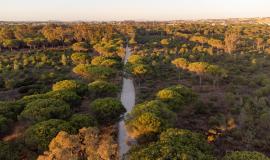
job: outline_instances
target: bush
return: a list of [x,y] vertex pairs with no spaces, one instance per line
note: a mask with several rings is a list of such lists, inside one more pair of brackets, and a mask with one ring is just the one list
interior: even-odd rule
[[187,130],[175,129],[169,129],[166,131],[161,133],[160,137],[158,141],[144,146],[136,147],[130,150],[128,154],[128,159],[132,160],[143,159],[178,159],[182,160],[186,159],[207,160],[213,160],[215,159],[212,154],[212,148],[207,142],[205,137],[197,133],[192,132]]
[[125,108],[119,100],[112,98],[105,98],[103,99],[98,99],[92,102],[90,105],[94,115],[95,115],[99,123],[103,124],[109,122],[113,123],[114,122],[119,119],[120,115],[126,112]]
[[140,138],[143,136],[153,135],[157,133],[159,133],[165,129],[173,126],[175,122],[176,116],[173,112],[169,110],[167,105],[161,102],[161,101],[156,100],[154,101],[145,102],[143,103],[135,106],[131,112],[128,116],[126,121],[126,125],[129,133],[133,138]]
[[20,114],[20,118],[28,120],[34,122],[38,122],[56,118],[57,119],[63,119],[69,116],[71,112],[70,110],[70,106],[65,102],[63,100],[51,99],[38,99],[34,101],[29,103],[28,103],[22,113]]
[[112,68],[100,66],[90,66],[87,68],[88,76],[92,78],[90,79],[108,79],[114,76],[116,72]]
[[74,80],[62,80],[64,81],[60,81],[54,84],[53,83],[52,89],[53,91],[66,90],[70,90],[75,92],[79,94],[80,95],[84,94],[87,90],[87,86],[84,84]]
[[129,132],[129,135],[133,138],[140,138],[148,136],[151,136],[158,133],[163,130],[162,120],[161,118],[152,113],[148,112],[144,113],[127,122],[127,128]]
[[11,122],[11,121],[7,119],[7,118],[2,115],[0,115],[0,134],[2,134],[2,135],[8,132],[10,128],[10,126],[9,126]]
[[113,77],[116,73],[114,69],[108,67],[100,66],[86,65],[80,64],[73,68],[73,71],[74,73],[84,77],[92,80],[103,79],[107,79]]
[[109,58],[111,57],[98,56],[94,58],[93,58],[91,62],[91,64],[97,66],[101,66],[115,68],[119,68],[121,67],[121,63],[115,59]]
[[89,91],[91,95],[94,95],[94,97],[115,97],[117,94],[119,90],[117,86],[112,83],[106,82],[107,81],[98,80],[96,81],[95,81],[89,84],[88,87]]
[[73,53],[71,56],[71,58],[74,64],[86,64],[87,63],[89,58],[87,54],[85,53]]
[[236,152],[228,153],[227,153],[223,159],[224,160],[270,160],[270,158],[266,157],[264,154],[257,152],[241,151],[234,151]]
[[19,157],[18,148],[12,144],[7,142],[0,141],[0,159],[3,160],[17,160],[21,159]]
[[157,94],[157,98],[162,101],[166,103],[170,106],[170,108],[174,110],[178,110],[185,104],[187,104],[193,102],[197,98],[196,94],[194,94],[192,90],[182,85],[177,85],[175,86],[170,87],[159,91]]
[[75,92],[66,90],[62,90],[58,91],[54,91],[48,92],[44,94],[39,94],[28,96],[24,96],[21,101],[22,102],[26,104],[36,100],[37,99],[47,99],[51,98],[56,99],[60,99],[66,102],[72,107],[80,105],[81,101],[81,97],[76,94]]
[[50,142],[60,131],[65,131],[70,133],[74,133],[77,131],[69,123],[63,120],[52,119],[50,120],[41,122],[36,124],[32,126],[27,129],[24,136],[25,142],[25,143],[28,147],[32,149],[36,149],[41,152],[47,149]]
[[8,119],[16,120],[17,119],[17,115],[23,110],[24,106],[22,103],[16,102],[0,102],[0,115],[2,115]]
[[74,114],[70,119],[70,123],[73,127],[77,129],[77,130],[82,128],[84,127],[88,128],[86,127],[90,127],[97,126],[97,122],[95,118],[93,116],[85,114]]

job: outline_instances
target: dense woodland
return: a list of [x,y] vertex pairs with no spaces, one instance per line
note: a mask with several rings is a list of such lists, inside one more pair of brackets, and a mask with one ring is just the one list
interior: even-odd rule
[[[126,118],[125,122],[129,135],[137,142],[123,158],[133,160],[177,160],[269,160],[270,152],[270,25],[244,24],[223,25],[195,22],[178,23],[174,24],[162,22],[123,22],[121,23],[72,23],[68,24],[56,23],[43,24],[35,23],[0,26],[0,133],[1,137],[0,146],[0,159],[7,160],[27,159],[50,160],[86,159],[95,160],[110,160],[119,159],[117,139],[117,123],[126,111],[119,98],[121,91],[122,77],[131,76],[135,82],[136,94],[136,105]],[[125,66],[123,61],[127,44],[132,50],[132,55]]]

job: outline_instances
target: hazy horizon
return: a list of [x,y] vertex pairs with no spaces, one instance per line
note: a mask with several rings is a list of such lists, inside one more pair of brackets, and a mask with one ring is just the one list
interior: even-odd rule
[[181,20],[215,19],[238,18],[270,17],[270,1],[266,0],[219,0],[221,1],[213,0],[187,0],[183,1],[171,0],[147,0],[149,1],[141,0],[113,0],[115,1],[107,0],[93,0],[89,1],[85,0],[57,0],[59,1],[51,0],[44,1],[32,0],[27,0],[23,1],[19,0],[8,0],[0,3],[0,21],[121,21],[125,20],[148,21],[158,21]]

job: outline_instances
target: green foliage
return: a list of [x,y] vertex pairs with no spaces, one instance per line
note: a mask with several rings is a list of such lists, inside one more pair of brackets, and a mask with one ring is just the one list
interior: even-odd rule
[[270,158],[269,158],[263,154],[258,152],[242,151],[234,151],[236,152],[228,153],[227,153],[223,159],[224,160],[270,160]]
[[117,94],[119,90],[117,86],[112,83],[100,80],[96,80],[98,81],[95,81],[89,84],[88,87],[90,94],[94,96],[95,97],[115,97]]
[[25,143],[28,147],[32,149],[36,149],[41,152],[48,149],[48,146],[51,140],[61,131],[65,131],[69,133],[75,133],[76,130],[67,122],[63,120],[52,119],[50,120],[41,122],[34,125],[28,128],[25,132],[24,137]]
[[91,76],[91,79],[108,79],[114,76],[115,74],[115,70],[112,69],[112,68],[100,66],[89,66],[87,69],[87,71],[90,78]]
[[36,100],[31,102],[27,104],[25,108],[21,114],[20,113],[20,118],[28,120],[32,122],[38,122],[47,120],[52,119],[62,119],[66,118],[70,115],[71,111],[70,112],[70,107],[67,103],[62,100],[52,99],[38,99]]
[[62,80],[64,81],[60,81],[54,84],[53,83],[52,89],[53,91],[66,90],[70,90],[75,92],[79,94],[80,95],[84,94],[87,90],[87,86],[84,84],[80,82],[73,80]]
[[92,127],[97,126],[97,122],[95,118],[93,116],[86,114],[74,114],[70,119],[70,124],[75,128],[78,130],[84,127],[89,128],[87,127]]
[[266,150],[270,149],[270,102],[268,98],[266,97],[256,98],[250,97],[244,101],[244,103],[240,111],[239,118],[239,124],[242,124],[235,130],[238,131],[241,135],[242,142],[247,144],[252,145],[260,146],[260,148]]
[[71,60],[72,60],[74,64],[86,64],[88,62],[89,56],[88,57],[87,53],[73,53],[71,56]]
[[130,150],[127,157],[131,160],[143,159],[148,160],[156,159],[165,160],[170,159],[189,160],[193,159],[200,160],[213,160],[215,159],[212,154],[212,150],[211,146],[207,143],[206,138],[200,134],[192,132],[187,130],[175,129],[169,129],[166,131],[161,133],[159,140],[144,146],[136,147]]
[[85,65],[79,64],[81,65],[77,65],[74,69],[73,67],[73,72],[79,75],[87,78],[92,80],[103,79],[107,79],[113,77],[116,73],[117,72],[113,69],[108,67],[101,66]]
[[7,119],[7,118],[2,115],[0,115],[0,134],[4,134],[8,132],[10,128],[10,126],[9,126],[11,122],[11,121]]
[[48,92],[44,94],[39,94],[28,96],[24,96],[21,101],[22,102],[27,104],[38,99],[50,99],[48,98],[58,99],[62,100],[66,102],[72,107],[78,106],[81,102],[81,97],[76,94],[75,92],[66,90],[61,90],[59,91],[54,91]]
[[142,114],[132,119],[127,121],[127,126],[129,133],[129,135],[133,138],[141,139],[145,137],[154,135],[158,133],[163,130],[163,123],[161,118],[154,114],[150,112],[145,112],[147,113],[142,113]]
[[18,148],[13,144],[6,142],[0,141],[0,159],[3,160],[18,160],[20,159],[19,156]]
[[3,46],[12,50],[12,49],[17,48],[21,47],[20,46],[20,41],[15,39],[8,39],[3,42]]
[[110,57],[98,56],[94,58],[93,58],[91,62],[91,64],[97,66],[101,66],[115,68],[120,68],[121,66],[121,60],[120,62],[117,60]]
[[121,102],[119,100],[112,98],[105,98],[103,99],[97,99],[90,104],[90,109],[96,117],[99,123],[103,124],[108,122],[112,123],[119,119],[121,114],[125,113],[126,110],[125,109]]
[[0,102],[0,115],[2,115],[7,118],[10,119],[15,120],[17,119],[17,115],[23,110],[24,106],[22,103],[16,102]]
[[136,105],[129,114],[126,123],[127,128],[130,135],[131,136],[135,138],[139,138],[144,137],[149,135],[153,135],[160,132],[165,129],[173,126],[175,122],[176,116],[173,112],[169,110],[167,105],[160,101],[156,100],[152,101],[148,101],[141,104]]
[[197,99],[197,95],[190,89],[182,85],[177,85],[175,86],[170,87],[159,91],[156,96],[157,96],[158,99],[168,104],[172,110],[178,110],[184,105],[192,102]]

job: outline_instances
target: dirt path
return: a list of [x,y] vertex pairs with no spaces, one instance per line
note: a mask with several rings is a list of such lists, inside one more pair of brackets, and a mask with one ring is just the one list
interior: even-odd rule
[[14,123],[12,132],[1,139],[4,141],[13,141],[17,139],[22,136],[29,125],[29,124],[22,121],[17,121],[19,122]]
[[[135,90],[133,80],[128,78],[123,78],[123,84],[121,96],[121,101],[125,108],[126,108],[127,112],[126,114],[131,111],[135,104]],[[119,129],[118,134],[118,139],[119,151],[120,159],[122,159],[124,154],[125,154],[129,151],[130,147],[130,145],[129,145],[132,140],[129,137],[126,129],[124,120],[122,120],[119,122],[118,129]],[[131,51],[129,47],[127,47],[126,50],[126,54],[124,63],[126,63],[131,54]]]

